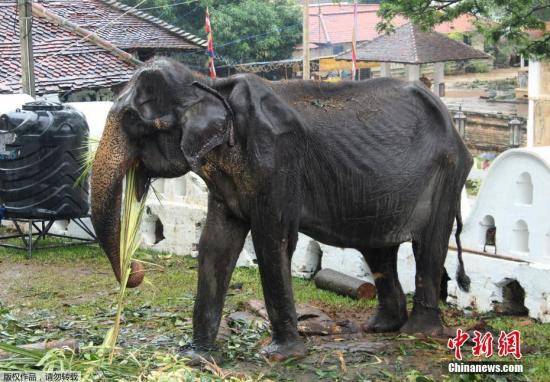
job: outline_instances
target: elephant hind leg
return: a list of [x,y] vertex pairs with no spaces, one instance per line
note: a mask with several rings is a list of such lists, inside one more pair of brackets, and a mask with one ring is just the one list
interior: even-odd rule
[[448,249],[449,238],[451,234],[456,213],[456,202],[447,198],[453,193],[449,191],[441,194],[439,203],[435,204],[434,211],[429,222],[419,234],[414,236],[412,244],[416,266],[415,286],[416,288],[413,301],[413,308],[407,322],[401,330],[406,333],[420,333],[432,336],[446,336],[445,329],[442,323],[439,307],[439,301],[441,293],[441,281],[444,270],[444,264]]
[[368,320],[363,326],[363,330],[367,332],[389,332],[398,331],[407,319],[406,300],[399,281],[397,271],[397,253],[400,245],[390,247],[371,249],[361,251],[373,274],[377,290],[378,300],[379,304],[375,315]]

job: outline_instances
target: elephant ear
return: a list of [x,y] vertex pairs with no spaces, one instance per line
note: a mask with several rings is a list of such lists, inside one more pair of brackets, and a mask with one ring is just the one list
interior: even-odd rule
[[294,156],[303,154],[292,149],[296,141],[304,131],[301,121],[295,110],[291,107],[271,89],[268,82],[254,75],[245,74],[232,77],[228,81],[231,91],[228,99],[236,113],[236,130],[245,135],[247,152],[253,166],[265,173],[274,171],[277,156],[281,157],[283,161],[291,163]]
[[243,138],[242,144],[245,145],[254,165],[264,168],[274,168],[275,157],[284,145],[280,145],[284,137],[302,132],[302,128],[296,128],[300,123],[295,111],[282,100],[259,77],[248,75],[238,75],[232,77],[215,81],[213,88],[201,83],[193,83],[198,88],[196,92],[201,95],[200,99],[182,112],[183,132],[182,130],[181,148],[193,171],[198,171],[206,154],[223,143],[233,144],[234,128]]
[[196,91],[201,93],[197,101],[182,111],[180,117],[183,126],[180,146],[182,151],[193,171],[198,171],[201,165],[202,160],[206,154],[226,141],[232,140],[232,111],[225,103],[226,101],[213,89],[201,84],[197,87],[205,90],[204,92]]

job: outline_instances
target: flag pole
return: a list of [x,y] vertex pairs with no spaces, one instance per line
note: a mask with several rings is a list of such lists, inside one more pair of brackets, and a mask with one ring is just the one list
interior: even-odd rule
[[357,38],[358,16],[358,5],[357,0],[354,0],[354,16],[353,21],[352,40],[352,80],[356,81],[357,67]]
[[309,38],[309,0],[305,0],[303,3],[303,44],[302,42],[303,48],[303,67],[302,71],[303,73],[302,77],[305,81],[310,79],[310,61]]
[[207,6],[206,10],[205,25],[205,29],[207,36],[207,48],[208,62],[209,74],[212,79],[216,79],[216,72],[214,63],[215,53],[214,51],[213,36],[210,19],[209,10]]

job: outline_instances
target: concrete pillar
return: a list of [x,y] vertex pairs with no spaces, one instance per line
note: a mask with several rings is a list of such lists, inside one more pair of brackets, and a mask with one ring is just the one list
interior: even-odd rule
[[417,81],[420,77],[420,65],[414,64],[410,65],[406,65],[406,77],[408,81]]
[[523,55],[520,55],[520,67],[522,70],[525,66],[525,61]]
[[530,59],[529,64],[529,75],[528,86],[529,104],[527,130],[527,143],[528,147],[535,146],[550,146],[550,60],[538,61]]
[[434,93],[440,97],[444,96],[444,62],[436,62],[438,63],[434,63],[434,81],[433,79]]
[[381,63],[380,64],[380,76],[383,77],[391,77],[391,63],[387,62],[383,62]]

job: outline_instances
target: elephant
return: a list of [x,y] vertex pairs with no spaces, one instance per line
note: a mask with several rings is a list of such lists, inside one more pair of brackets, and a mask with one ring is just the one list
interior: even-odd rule
[[[138,163],[139,195],[143,197],[153,179],[178,177],[192,171],[204,180],[208,188],[208,211],[198,247],[198,283],[194,305],[192,342],[181,351],[192,360],[215,355],[215,343],[229,282],[246,237],[251,232],[272,333],[271,343],[261,350],[272,361],[304,356],[308,350],[298,335],[290,266],[299,231],[326,245],[356,249],[362,253],[374,276],[378,299],[378,309],[363,327],[368,332],[401,332],[437,335],[444,331],[438,301],[448,244],[456,220],[456,239],[460,249],[460,195],[473,161],[443,102],[421,83],[385,78],[329,83],[310,80],[268,81],[252,74],[239,74],[225,78],[212,79],[194,72],[184,65],[168,58],[155,58],[139,67],[113,103],[96,154],[91,177],[91,202],[92,220],[100,245],[109,258],[116,277],[120,283],[119,241],[122,180],[130,165]],[[412,311],[407,313],[406,300],[397,275],[397,255],[400,244],[411,240],[416,265],[415,288]],[[145,271],[139,263],[133,262],[127,287],[135,287],[141,283]],[[469,283],[459,250],[457,281],[461,288],[467,290]]]

